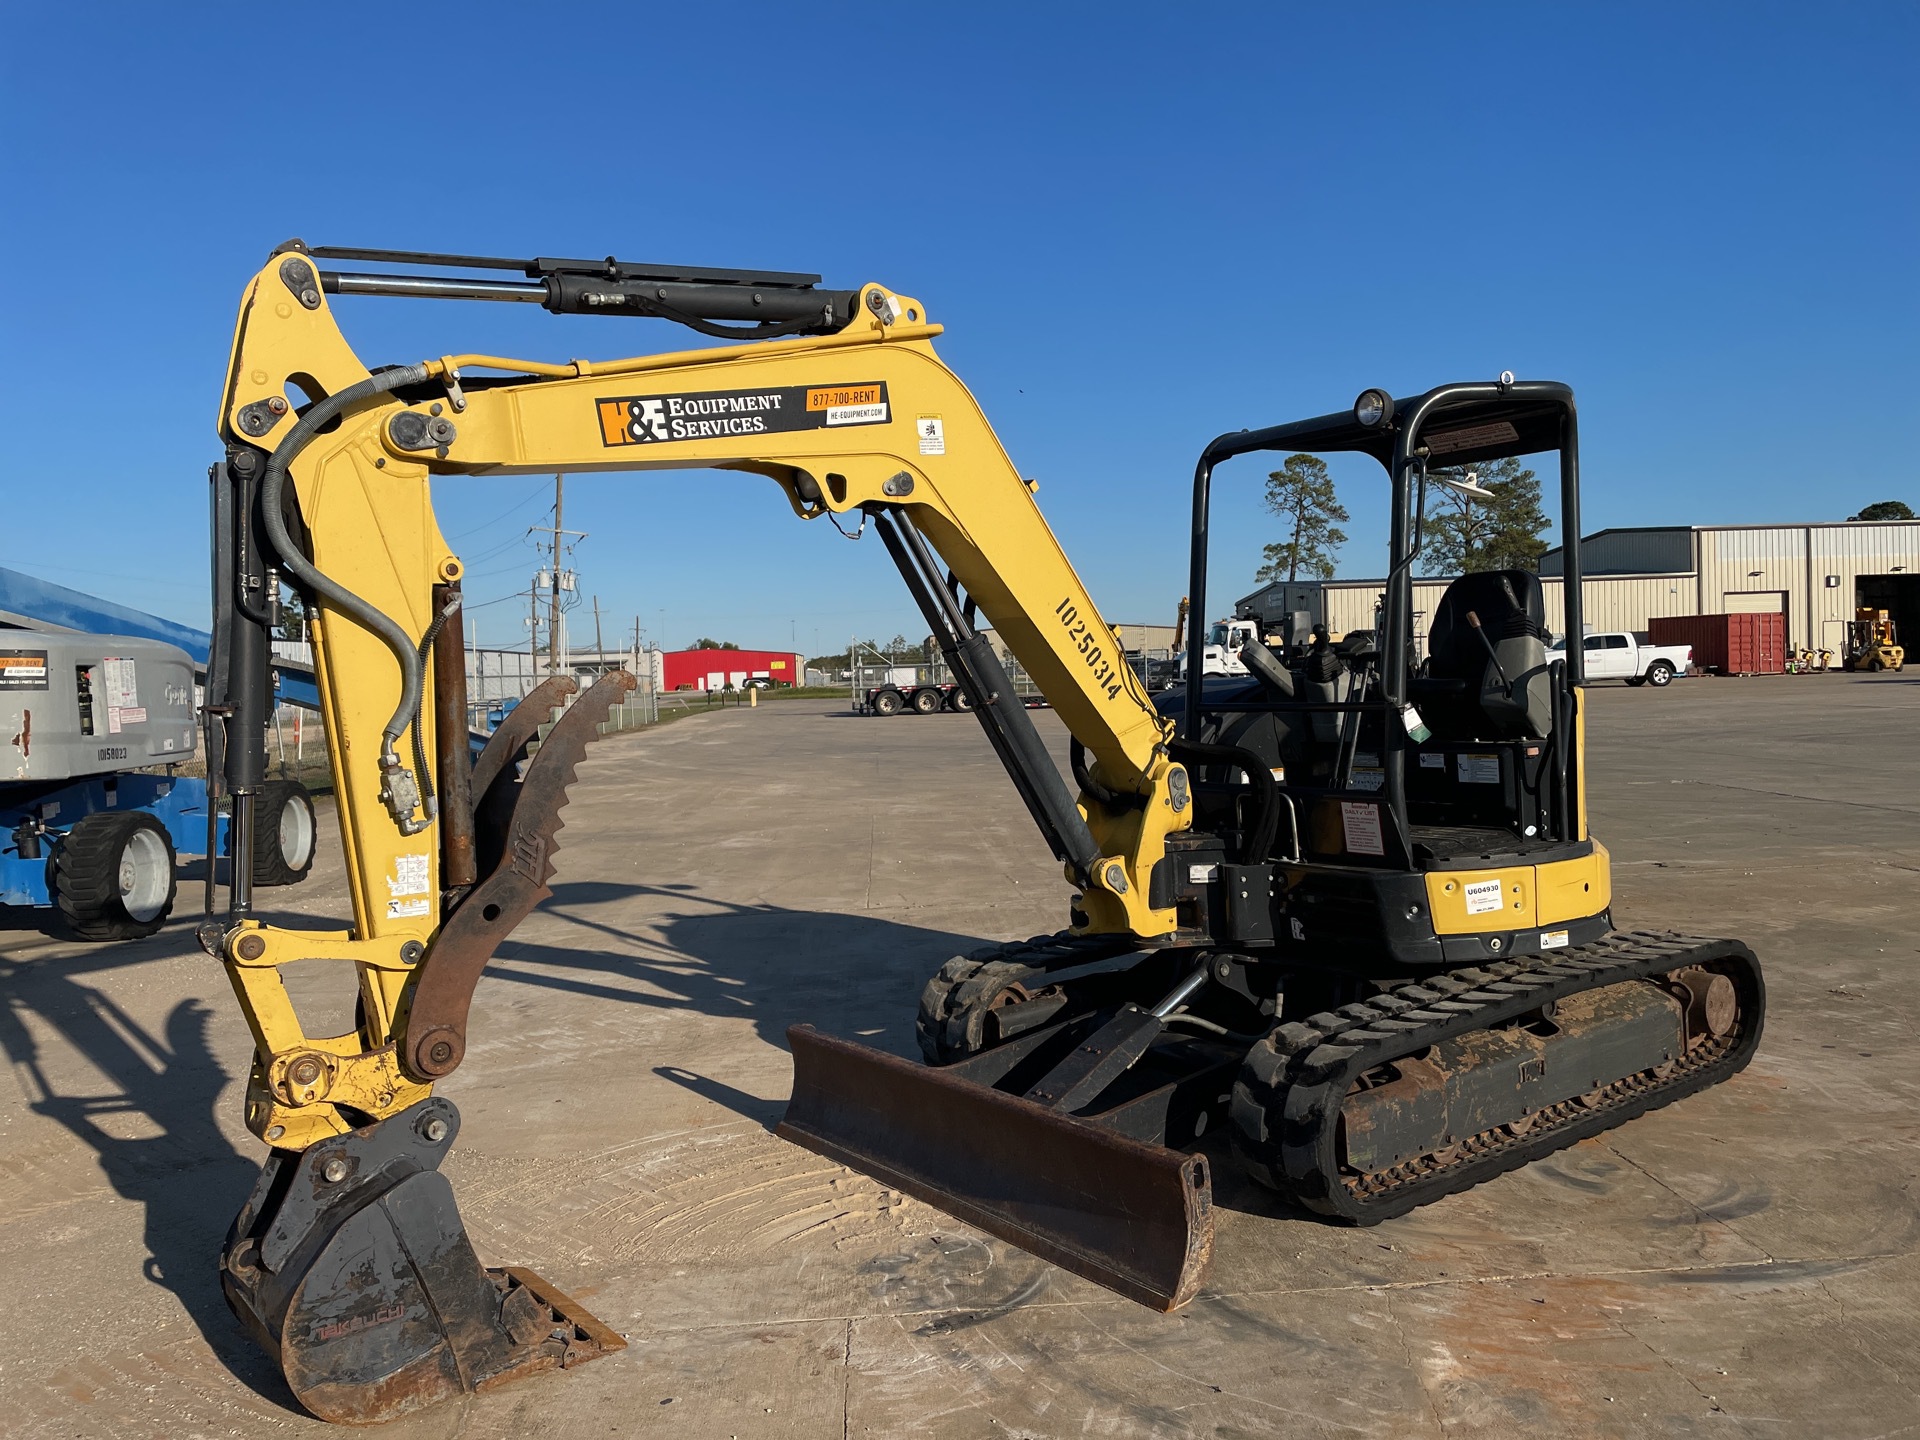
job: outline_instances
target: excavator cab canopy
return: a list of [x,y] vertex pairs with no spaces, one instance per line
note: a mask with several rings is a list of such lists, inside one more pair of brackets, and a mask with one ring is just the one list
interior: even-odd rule
[[[1474,725],[1513,734],[1555,735],[1574,711],[1573,690],[1583,682],[1581,653],[1575,649],[1548,671],[1510,686],[1496,657],[1487,673],[1500,676],[1505,695],[1495,695],[1476,681],[1494,645],[1480,622],[1499,611],[1515,633],[1541,631],[1540,582],[1521,571],[1470,577],[1443,601],[1434,615],[1429,676],[1415,675],[1412,571],[1420,552],[1426,493],[1434,470],[1451,470],[1495,459],[1553,451],[1559,457],[1561,533],[1579,534],[1577,415],[1571,388],[1556,381],[1518,381],[1505,374],[1498,381],[1449,383],[1396,403],[1383,389],[1364,390],[1348,411],[1221,436],[1205,447],[1194,480],[1189,593],[1197,613],[1206,603],[1211,486],[1214,468],[1232,458],[1258,452],[1370,454],[1387,472],[1391,487],[1389,565],[1376,640],[1377,682],[1365,696],[1318,704],[1297,698],[1248,699],[1244,689],[1215,698],[1206,684],[1190,684],[1181,700],[1183,734],[1200,737],[1223,709],[1377,714],[1380,749],[1379,789],[1390,813],[1385,859],[1412,857],[1406,756],[1426,734],[1419,711],[1429,698],[1450,711],[1472,710]],[[1553,745],[1554,830],[1569,841],[1583,832],[1571,744],[1559,737]],[[1581,632],[1581,579],[1578,545],[1567,545],[1562,629]],[[1203,674],[1202,635],[1188,637],[1188,673]],[[1482,713],[1491,700],[1509,715]]]

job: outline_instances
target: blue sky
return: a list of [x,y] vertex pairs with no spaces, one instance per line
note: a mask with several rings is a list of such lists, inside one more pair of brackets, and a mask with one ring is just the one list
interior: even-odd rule
[[[1111,622],[1169,620],[1185,584],[1185,516],[1193,457],[1214,434],[1342,408],[1369,384],[1400,394],[1503,370],[1571,382],[1582,402],[1586,525],[1838,519],[1882,497],[1920,505],[1910,444],[1920,313],[1915,267],[1920,10],[1910,5],[1267,6],[468,5],[432,13],[399,7],[11,5],[0,100],[5,286],[0,295],[0,563],[190,622],[204,621],[205,467],[239,288],[278,240],[821,271],[834,286],[877,280],[919,297],[948,329],[938,348],[980,401]],[[861,636],[924,631],[879,545],[799,522],[764,480],[698,473],[579,477],[567,486],[583,592],[670,647],[704,635],[819,652]],[[341,299],[342,327],[370,364],[466,350],[570,358],[683,347],[686,333],[662,323],[551,317],[529,307]],[[551,486],[519,478],[438,484],[442,527],[468,558],[475,606],[524,586]],[[1247,590],[1272,525],[1258,507],[1260,463],[1222,473],[1211,606]],[[1378,472],[1337,470],[1352,517],[1341,573],[1379,574],[1386,536]],[[487,642],[520,643],[519,607],[507,601],[473,611]]]

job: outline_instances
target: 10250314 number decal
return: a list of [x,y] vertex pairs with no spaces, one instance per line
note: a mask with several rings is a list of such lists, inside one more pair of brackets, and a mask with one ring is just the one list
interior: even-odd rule
[[1108,699],[1116,699],[1121,692],[1122,683],[1112,663],[1107,660],[1102,647],[1095,639],[1095,633],[1080,616],[1076,606],[1068,599],[1064,599],[1056,609],[1056,614],[1067,629],[1069,642],[1075,645],[1092,673],[1095,685],[1105,690]]

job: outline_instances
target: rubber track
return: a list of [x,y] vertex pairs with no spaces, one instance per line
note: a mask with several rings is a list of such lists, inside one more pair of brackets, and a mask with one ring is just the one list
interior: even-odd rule
[[1075,936],[1064,932],[986,947],[949,959],[924,987],[916,1021],[916,1036],[923,1056],[930,1064],[947,1065],[985,1048],[983,1025],[993,997],[1007,986],[1042,977],[1048,972],[1098,960],[1131,948],[1125,936]]
[[[1486,964],[1404,984],[1369,1000],[1281,1025],[1251,1051],[1233,1093],[1235,1150],[1253,1176],[1316,1213],[1359,1224],[1372,1224],[1461,1191],[1726,1078],[1744,1068],[1760,1041],[1764,1017],[1764,984],[1756,957],[1741,942],[1661,933],[1614,933],[1588,945],[1537,959]],[[1570,995],[1698,964],[1713,964],[1736,984],[1739,1024],[1732,1034],[1689,1051],[1665,1077],[1642,1071],[1584,1097],[1537,1112],[1534,1126],[1517,1137],[1500,1128],[1449,1146],[1450,1155],[1417,1157],[1375,1177],[1341,1173],[1336,1150],[1337,1117],[1353,1083],[1369,1069],[1461,1035],[1506,1022]]]

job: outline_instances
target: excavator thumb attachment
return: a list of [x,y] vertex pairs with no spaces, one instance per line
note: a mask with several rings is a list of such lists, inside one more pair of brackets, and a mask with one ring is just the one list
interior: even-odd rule
[[[1213,1232],[1207,1158],[1141,1142],[1114,1128],[1000,1089],[968,1069],[978,1061],[934,1069],[817,1032],[808,1025],[788,1029],[795,1070],[793,1097],[778,1135],[858,1170],[1017,1246],[1154,1309],[1171,1312],[1193,1299],[1209,1262]],[[993,1066],[1004,1062],[990,1054],[978,1059]]]
[[461,1393],[474,1393],[537,1371],[566,1368],[625,1347],[625,1340],[528,1270],[482,1268],[464,1229],[447,1180],[436,1170],[458,1131],[458,1114],[447,1100],[433,1097],[382,1121],[316,1144],[303,1152],[274,1152],[222,1248],[221,1273],[228,1304],[257,1340],[279,1363],[297,1400],[320,1419],[347,1424],[376,1424]]

